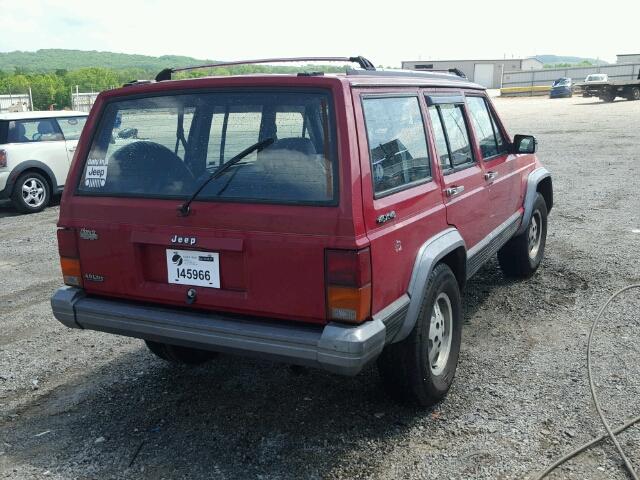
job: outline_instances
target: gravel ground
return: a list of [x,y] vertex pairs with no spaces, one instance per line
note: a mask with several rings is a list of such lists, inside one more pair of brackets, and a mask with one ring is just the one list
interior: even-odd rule
[[[529,281],[515,282],[503,278],[494,259],[471,280],[464,295],[465,321],[462,352],[455,383],[445,402],[426,412],[398,404],[385,397],[373,367],[352,379],[315,371],[295,371],[283,365],[223,356],[207,365],[194,368],[171,367],[150,355],[140,341],[95,332],[66,329],[51,316],[48,299],[60,282],[55,237],[58,206],[32,216],[18,216],[7,206],[0,206],[0,285],[0,478],[110,479],[229,478],[247,479],[324,478],[525,479],[558,456],[602,431],[589,398],[585,364],[586,337],[597,308],[615,289],[640,280],[638,246],[640,239],[640,178],[638,171],[640,136],[640,102],[617,101],[611,104],[580,98],[556,100],[523,98],[494,100],[511,132],[537,135],[541,157],[554,174],[556,203],[551,216],[546,258],[539,272]],[[598,385],[613,424],[640,412],[639,328],[640,294],[631,292],[606,315],[596,348]],[[626,479],[612,448],[605,445],[577,458],[551,476],[557,479]],[[620,437],[633,462],[640,468],[640,427],[635,427]]]

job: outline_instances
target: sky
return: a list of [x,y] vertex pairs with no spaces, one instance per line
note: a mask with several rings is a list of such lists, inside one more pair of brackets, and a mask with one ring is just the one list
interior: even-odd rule
[[640,0],[620,0],[613,2],[610,15],[601,7],[585,8],[590,2],[540,0],[532,2],[494,0],[420,1],[397,0],[382,2],[374,0],[259,1],[141,0],[0,0],[0,17],[2,21],[0,51],[58,48],[136,53],[157,56],[171,54],[218,60],[302,56],[342,56],[363,55],[378,65],[399,67],[402,60],[521,58],[541,54],[569,55],[596,58],[612,62],[618,53],[640,53]]

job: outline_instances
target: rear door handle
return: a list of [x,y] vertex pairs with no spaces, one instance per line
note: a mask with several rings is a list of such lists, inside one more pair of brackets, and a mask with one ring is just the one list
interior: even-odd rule
[[75,152],[77,147],[72,147],[68,148],[68,151],[71,152]]
[[484,174],[484,176],[485,180],[490,181],[495,180],[496,177],[497,179],[498,173],[494,171],[489,171]]
[[452,197],[458,195],[464,191],[464,186],[453,186],[445,189],[445,193],[448,197]]

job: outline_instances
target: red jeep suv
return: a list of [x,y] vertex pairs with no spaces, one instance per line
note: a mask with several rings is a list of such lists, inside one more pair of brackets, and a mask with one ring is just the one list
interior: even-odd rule
[[154,82],[135,82],[99,95],[80,140],[61,203],[58,238],[64,284],[52,297],[53,315],[67,327],[97,330],[144,339],[150,350],[165,361],[202,363],[218,352],[250,355],[352,375],[376,359],[384,384],[393,392],[424,406],[442,400],[453,381],[461,342],[462,315],[460,294],[467,280],[495,253],[506,276],[529,277],[538,268],[544,253],[548,214],[553,204],[551,176],[535,157],[536,141],[530,136],[509,137],[484,89],[455,72],[379,71],[362,57],[328,58],[304,60],[339,60],[359,63],[344,74],[309,73],[237,76],[171,80],[172,69],[161,72]]

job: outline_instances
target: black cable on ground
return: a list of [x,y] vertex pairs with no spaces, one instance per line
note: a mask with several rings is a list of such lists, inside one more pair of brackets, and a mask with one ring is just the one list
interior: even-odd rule
[[633,480],[639,480],[638,476],[618,441],[616,435],[622,432],[635,424],[640,422],[640,416],[634,418],[624,424],[616,429],[612,430],[601,408],[599,399],[595,390],[595,384],[593,380],[591,359],[592,357],[591,348],[595,330],[603,313],[610,303],[621,294],[626,291],[633,289],[640,289],[640,284],[632,284],[617,291],[606,301],[599,311],[592,325],[588,340],[587,353],[587,366],[590,389],[592,398],[598,414],[604,426],[607,433],[579,447],[571,452],[560,458],[542,472],[536,475],[533,480],[541,480],[558,467],[574,457],[608,437],[612,440],[625,464],[627,470]]

